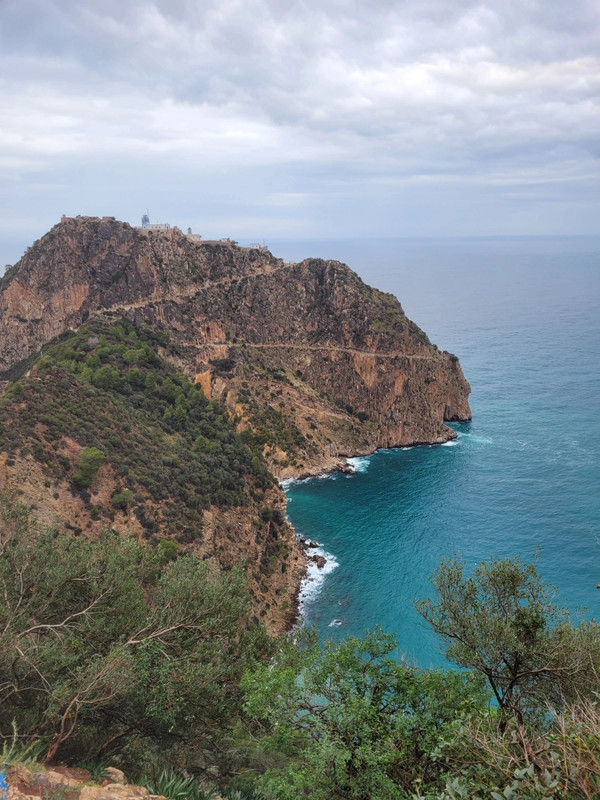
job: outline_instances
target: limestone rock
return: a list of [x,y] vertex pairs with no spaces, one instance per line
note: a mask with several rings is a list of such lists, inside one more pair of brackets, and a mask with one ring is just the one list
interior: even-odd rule
[[147,798],[151,795],[145,787],[120,784],[109,784],[101,787],[84,786],[79,793],[79,800],[137,800],[140,798]]
[[50,769],[37,773],[33,773],[31,784],[33,788],[40,791],[43,795],[48,794],[48,796],[52,795],[56,791],[69,789],[71,787],[79,787],[81,782],[77,779],[56,770]]

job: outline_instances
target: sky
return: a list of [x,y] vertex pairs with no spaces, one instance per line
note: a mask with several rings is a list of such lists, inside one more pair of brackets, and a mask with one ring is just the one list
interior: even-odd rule
[[241,240],[518,235],[586,235],[600,233],[600,0],[157,0],[0,0],[0,271],[64,215],[114,216],[136,224],[147,208],[152,221],[188,226],[208,238],[227,236]]

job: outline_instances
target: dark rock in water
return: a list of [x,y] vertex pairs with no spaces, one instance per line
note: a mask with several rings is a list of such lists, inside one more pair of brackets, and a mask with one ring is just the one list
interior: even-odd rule
[[317,568],[321,569],[327,564],[326,560],[323,556],[319,555],[316,555],[312,556],[312,561],[317,564]]
[[309,548],[316,548],[319,546],[318,543],[313,540],[306,542],[306,547]]

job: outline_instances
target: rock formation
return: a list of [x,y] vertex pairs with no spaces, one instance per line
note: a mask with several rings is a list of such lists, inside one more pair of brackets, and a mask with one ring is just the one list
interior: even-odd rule
[[406,317],[397,299],[365,285],[356,274],[340,262],[312,259],[288,264],[264,251],[238,247],[234,242],[197,242],[177,230],[144,232],[116,220],[79,217],[66,219],[35,243],[0,284],[0,373],[39,351],[47,341],[78,325],[90,315],[115,315],[163,328],[182,348],[180,367],[210,395],[223,398],[240,427],[264,432],[267,462],[278,477],[290,477],[339,466],[341,457],[367,453],[379,447],[443,442],[456,435],[443,422],[470,419],[469,388],[456,357],[433,346],[424,333]]

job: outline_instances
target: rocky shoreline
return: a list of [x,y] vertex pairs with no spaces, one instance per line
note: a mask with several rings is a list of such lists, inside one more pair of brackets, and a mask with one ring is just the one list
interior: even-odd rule
[[[329,460],[318,469],[305,470],[296,477],[279,478],[279,484],[285,493],[285,488],[292,484],[326,477],[336,474],[342,474],[353,475],[358,474],[356,468],[351,464],[351,460],[357,458],[368,458],[384,448],[379,448],[368,452]],[[308,573],[309,568],[313,563],[320,572],[328,565],[328,559],[323,555],[309,552],[323,546],[323,545],[311,539],[306,539],[296,532],[296,537],[305,556],[306,564],[305,572],[295,593],[293,618],[288,630],[292,630],[300,624],[303,618],[301,597],[303,591],[311,581],[311,577]],[[441,445],[457,438],[457,433],[451,428],[447,428],[448,436],[440,441],[430,442],[420,442],[410,445],[398,445],[397,448],[392,447],[384,449],[394,449],[418,447],[429,447],[435,445]],[[291,523],[287,517],[288,524],[293,528]]]

